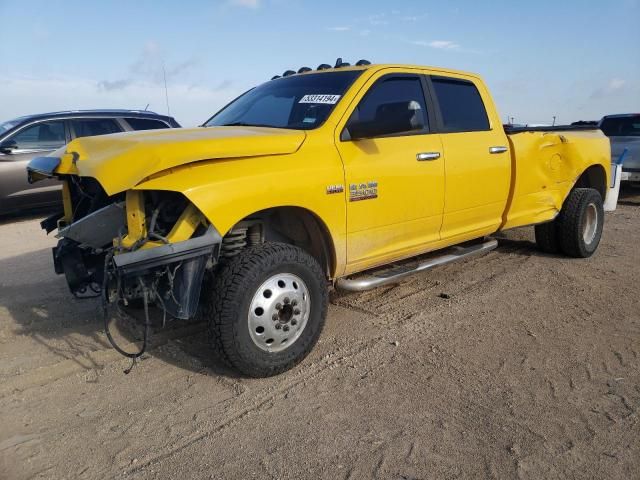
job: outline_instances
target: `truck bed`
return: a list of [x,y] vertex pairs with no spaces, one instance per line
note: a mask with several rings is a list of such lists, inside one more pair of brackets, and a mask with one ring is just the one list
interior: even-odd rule
[[503,127],[506,134],[515,134],[525,132],[548,132],[571,131],[582,131],[599,130],[598,127],[590,125],[568,125],[546,126],[531,127],[514,125],[508,124],[504,124]]
[[[512,170],[510,196],[502,227],[503,229],[540,223],[553,219],[561,208],[565,198],[577,180],[589,165],[600,165],[600,170],[593,170],[603,177],[599,183],[606,186],[609,178],[610,152],[609,141],[599,129],[589,126],[516,127],[505,125],[511,156],[511,166]],[[604,200],[606,188],[601,193]]]

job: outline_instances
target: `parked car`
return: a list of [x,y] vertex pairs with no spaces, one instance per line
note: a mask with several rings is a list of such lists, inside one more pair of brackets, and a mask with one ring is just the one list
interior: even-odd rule
[[[290,71],[243,94],[212,117],[202,128],[75,139],[64,155],[35,158],[28,168],[33,179],[60,175],[68,183],[69,195],[64,211],[42,222],[46,230],[58,229],[59,243],[54,252],[55,272],[64,273],[72,293],[101,292],[106,312],[111,303],[152,302],[175,318],[188,319],[196,315],[199,297],[202,318],[207,320],[211,349],[242,373],[256,377],[281,373],[301,361],[316,343],[325,322],[329,286],[357,292],[397,282],[407,275],[492,250],[498,241],[486,237],[502,230],[533,224],[540,249],[585,259],[598,248],[604,223],[603,204],[610,176],[609,141],[598,128],[578,127],[504,127],[485,83],[475,74],[439,68],[397,65],[344,64],[339,61],[335,67]],[[105,329],[112,344],[122,352],[109,334],[109,315],[105,315]]]
[[618,159],[626,149],[627,151],[624,158],[621,181],[640,182],[640,114],[618,114],[604,116],[599,123],[599,127],[610,140],[612,161]]
[[45,155],[63,146],[75,138],[138,130],[173,128],[181,127],[174,118],[147,111],[125,110],[89,110],[87,111],[66,111],[25,116],[8,121],[0,124],[0,215],[28,208],[55,205],[61,202],[61,184],[55,180],[49,180],[36,185],[27,183],[26,166],[33,157]]

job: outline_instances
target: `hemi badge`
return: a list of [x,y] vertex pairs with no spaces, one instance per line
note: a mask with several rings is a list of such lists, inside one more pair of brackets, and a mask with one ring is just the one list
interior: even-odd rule
[[332,194],[341,193],[345,190],[344,189],[343,185],[330,185],[326,187],[326,193],[328,194]]

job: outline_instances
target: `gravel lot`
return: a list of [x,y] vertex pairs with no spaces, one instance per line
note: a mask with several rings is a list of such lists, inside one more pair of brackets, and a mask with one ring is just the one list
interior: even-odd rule
[[640,191],[627,191],[617,212],[608,215],[602,245],[590,260],[576,260],[540,254],[532,244],[532,228],[510,232],[502,237],[500,248],[486,256],[414,276],[399,285],[361,294],[333,293],[326,328],[316,349],[302,365],[279,377],[259,380],[240,378],[210,360],[202,324],[172,324],[155,330],[151,351],[128,376],[122,373],[130,364],[110,348],[102,331],[97,301],[73,299],[62,277],[53,274],[49,248],[56,242],[39,230],[39,218],[2,219],[0,229],[0,478],[346,478],[422,479],[447,478],[638,478],[640,470],[640,244]]

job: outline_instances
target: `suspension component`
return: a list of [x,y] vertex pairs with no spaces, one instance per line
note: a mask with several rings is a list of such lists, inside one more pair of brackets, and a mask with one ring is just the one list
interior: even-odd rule
[[247,235],[248,227],[237,227],[233,229],[223,237],[221,248],[221,257],[226,258],[230,258],[236,255],[247,246]]
[[229,258],[233,257],[246,247],[260,244],[263,241],[262,236],[262,229],[260,224],[256,223],[249,225],[245,223],[236,226],[223,237],[221,248],[221,257],[225,258]]

